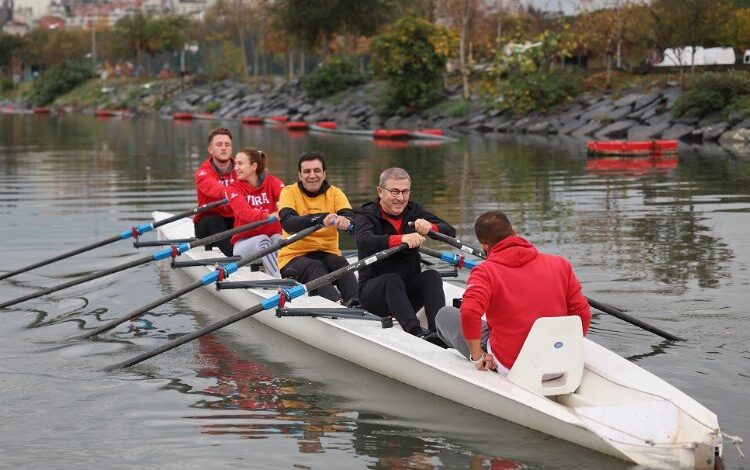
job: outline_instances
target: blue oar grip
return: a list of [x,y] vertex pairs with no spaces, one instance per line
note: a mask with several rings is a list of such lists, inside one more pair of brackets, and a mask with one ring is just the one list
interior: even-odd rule
[[137,232],[138,235],[141,235],[154,229],[153,223],[145,223],[136,226],[130,229],[122,231],[120,234],[120,239],[124,240],[132,237],[134,232]]
[[286,293],[289,298],[292,299],[299,297],[305,294],[306,290],[305,286],[303,285],[298,285],[291,288],[285,290]]
[[154,252],[153,259],[157,261],[172,256],[173,252],[173,247],[178,255],[183,253],[187,251],[191,248],[189,243],[182,243],[165,249]]
[[264,310],[267,310],[277,306],[279,304],[280,298],[280,294],[276,294],[276,295],[264,300],[261,304]]
[[140,225],[136,226],[136,229],[140,235],[141,234],[151,231],[154,228],[153,223],[145,223]]
[[471,269],[479,265],[479,263],[465,258],[458,255],[454,253],[446,252],[441,252],[441,259],[457,267],[461,261],[461,258],[463,258],[463,267]]
[[218,270],[215,270],[201,277],[201,281],[202,285],[208,285],[213,283],[217,281],[218,280],[219,272]]

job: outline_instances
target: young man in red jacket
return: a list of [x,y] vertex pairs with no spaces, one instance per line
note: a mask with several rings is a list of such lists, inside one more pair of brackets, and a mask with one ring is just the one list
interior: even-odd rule
[[[579,315],[585,335],[591,320],[589,305],[569,262],[560,256],[539,253],[531,243],[516,234],[506,215],[499,211],[490,211],[480,216],[475,223],[475,234],[487,255],[487,260],[472,270],[468,279],[460,310],[453,307],[445,307],[439,311],[436,320],[438,334],[445,343],[455,348],[474,363],[478,370],[495,370],[506,373],[511,369],[535,320],[541,317]],[[481,318],[486,312],[486,322]]]
[[[194,176],[197,192],[198,205],[200,206],[224,199],[226,188],[237,179],[234,169],[234,161],[232,157],[232,132],[225,128],[216,128],[209,133],[208,140],[208,157],[195,172]],[[201,238],[232,229],[234,225],[234,218],[232,210],[229,204],[225,204],[204,212],[196,214],[194,218],[195,232],[196,237]],[[216,244],[226,256],[232,256],[232,242],[227,238]],[[210,250],[210,245],[205,247]]]

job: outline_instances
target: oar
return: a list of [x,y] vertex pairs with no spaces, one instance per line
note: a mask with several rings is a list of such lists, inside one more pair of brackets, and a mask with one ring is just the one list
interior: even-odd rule
[[429,256],[439,259],[459,268],[466,267],[471,269],[479,265],[480,263],[463,257],[463,256],[450,252],[443,252],[423,246],[419,246],[419,251]]
[[[611,315],[671,341],[684,341],[684,339],[674,335],[626,314],[621,310],[586,297],[586,299],[589,305],[603,312]],[[431,230],[427,233],[429,237],[448,244],[480,258],[486,259],[484,251],[466,244],[455,238]],[[451,263],[450,257],[437,256],[445,261]],[[455,257],[457,261],[461,257]]]
[[255,222],[188,243],[178,244],[155,252],[151,255],[146,256],[115,267],[95,272],[85,276],[48,288],[43,289],[32,293],[0,304],[0,309],[28,300],[52,293],[96,279],[153,261],[167,258],[171,256],[177,256],[192,248],[214,243],[237,234],[277,220],[275,215],[261,221]]
[[395,247],[384,250],[320,277],[305,284],[282,290],[278,293],[258,304],[231,316],[207,326],[197,331],[182,336],[151,351],[147,352],[128,360],[106,368],[106,370],[115,370],[120,368],[129,367],[200,337],[260,312],[282,305],[287,301],[301,296],[310,291],[321,287],[375,262],[389,257],[398,252],[407,248],[407,244],[401,244]]
[[88,338],[109,330],[117,326],[126,321],[130,320],[202,286],[211,284],[224,278],[235,272],[240,268],[250,263],[278,250],[307,236],[323,227],[322,223],[313,226],[291,235],[248,257],[242,258],[240,261],[221,265],[214,271],[205,275],[200,279],[170,294],[152,302],[147,305],[120,317],[81,336],[77,339],[83,339]]
[[165,224],[214,208],[227,202],[228,200],[224,199],[216,202],[196,207],[188,211],[176,214],[173,216],[157,222],[146,223],[135,226],[130,229],[123,231],[119,234],[111,237],[53,257],[0,275],[0,281],[30,270],[50,264],[57,261],[119,241],[143,234]]

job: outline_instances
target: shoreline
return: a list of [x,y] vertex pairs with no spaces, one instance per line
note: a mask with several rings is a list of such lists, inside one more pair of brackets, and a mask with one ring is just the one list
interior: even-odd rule
[[[750,156],[750,118],[743,118],[736,113],[727,117],[716,113],[702,118],[673,118],[671,109],[683,90],[673,85],[650,91],[635,89],[615,96],[611,93],[587,94],[577,97],[556,113],[535,113],[519,116],[493,109],[484,100],[477,98],[465,101],[461,98],[459,86],[449,87],[443,100],[430,108],[406,117],[380,118],[375,111],[381,84],[372,82],[343,91],[325,99],[309,100],[298,80],[276,86],[261,85],[251,89],[249,85],[227,80],[195,85],[173,79],[160,81],[92,80],[57,100],[49,109],[112,117],[129,117],[152,114],[170,118],[176,113],[191,113],[205,119],[239,120],[243,117],[267,118],[282,116],[291,121],[302,121],[312,124],[322,121],[333,121],[342,129],[404,129],[412,132],[421,129],[440,129],[448,135],[522,135],[571,137],[582,142],[584,149],[586,140],[678,140],[681,146],[718,146],[734,156]],[[4,112],[33,112],[32,108],[21,102],[12,102],[6,99],[2,101],[0,109]]]

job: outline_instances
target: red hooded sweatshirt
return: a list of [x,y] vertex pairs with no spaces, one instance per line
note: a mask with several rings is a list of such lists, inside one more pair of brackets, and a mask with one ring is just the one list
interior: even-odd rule
[[591,320],[589,305],[581,290],[581,286],[568,261],[560,256],[539,253],[533,245],[520,236],[509,236],[498,243],[490,250],[487,260],[472,270],[468,280],[461,307],[462,334],[468,339],[481,339],[481,317],[486,311],[486,320],[490,329],[489,345],[494,355],[508,370],[512,367],[535,320],[541,317],[576,315],[581,317],[584,335],[586,334]]
[[[243,225],[268,218],[270,214],[277,211],[277,204],[281,190],[284,186],[283,182],[273,175],[265,173],[259,185],[255,187],[242,180],[236,180],[227,189],[227,195],[230,205],[235,217],[234,228]],[[243,232],[233,236],[231,240],[233,245],[240,240],[262,234],[269,235],[282,233],[280,224],[278,220],[272,223],[263,225],[253,230]]]
[[[231,172],[227,174],[219,174],[212,163],[212,157],[209,156],[196,171],[194,176],[197,192],[198,206],[208,204],[223,199],[228,186],[237,179],[234,169],[234,161],[231,162]],[[193,219],[194,223],[198,222],[202,218],[212,214],[216,214],[226,218],[233,217],[232,210],[228,204],[224,204],[210,210],[196,214]]]

